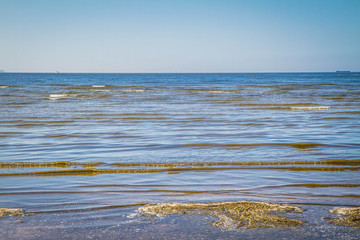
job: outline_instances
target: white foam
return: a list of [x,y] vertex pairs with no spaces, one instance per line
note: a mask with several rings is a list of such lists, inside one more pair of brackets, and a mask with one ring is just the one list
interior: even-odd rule
[[62,98],[69,96],[68,94],[63,93],[61,94],[57,93],[55,94],[50,94],[49,99],[54,100]]
[[123,91],[127,92],[145,92],[145,90],[143,89],[127,89]]
[[213,90],[208,92],[212,93],[228,93],[228,91],[220,90]]
[[9,86],[4,85],[0,85],[0,88],[8,88]]
[[66,97],[69,95],[62,93],[64,94],[50,94],[50,97],[58,97],[58,98],[62,97]]
[[327,110],[331,108],[330,106],[317,106],[315,107],[292,107],[289,109],[294,110]]
[[92,85],[92,87],[97,88],[102,88],[106,86],[104,85]]

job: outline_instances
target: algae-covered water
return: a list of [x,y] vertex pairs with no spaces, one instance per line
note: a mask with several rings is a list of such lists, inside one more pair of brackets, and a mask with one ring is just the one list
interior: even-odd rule
[[[7,208],[0,215],[0,239],[96,239],[267,239],[271,238],[298,239],[357,239],[360,233],[358,215],[346,215],[344,208],[357,210],[360,205],[360,73],[170,74],[77,74],[3,73],[0,77],[0,208]],[[261,212],[261,206],[288,206],[302,211],[290,212],[274,210]],[[238,210],[238,202],[250,203],[251,211]],[[151,214],[142,210],[150,206],[163,206]],[[169,210],[168,206],[190,206],[190,207]],[[220,211],[213,207],[229,204]]]

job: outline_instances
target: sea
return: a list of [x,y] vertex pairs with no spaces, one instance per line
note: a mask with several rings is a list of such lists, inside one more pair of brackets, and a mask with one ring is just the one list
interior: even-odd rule
[[[0,217],[0,239],[303,239],[359,239],[360,228],[332,224],[330,219],[340,218],[329,210],[338,207],[360,207],[360,73],[350,72],[326,73],[132,73],[0,73],[0,208],[20,208],[25,214]],[[305,212],[289,215],[306,223],[297,228],[255,228],[220,229],[211,224],[214,220],[212,215],[191,214],[145,217],[138,213],[138,208],[150,203],[205,203],[223,201],[248,201],[278,203],[301,207]]]

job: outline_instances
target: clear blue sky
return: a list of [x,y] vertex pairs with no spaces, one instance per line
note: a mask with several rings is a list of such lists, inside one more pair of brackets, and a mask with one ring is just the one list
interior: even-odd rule
[[330,71],[343,70],[360,71],[360,0],[60,0],[0,0],[0,69],[10,72],[193,72],[249,72]]

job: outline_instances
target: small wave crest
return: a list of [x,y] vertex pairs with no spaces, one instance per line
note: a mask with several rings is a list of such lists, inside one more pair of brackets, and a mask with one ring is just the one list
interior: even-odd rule
[[135,93],[140,92],[144,92],[147,90],[143,89],[126,89],[122,91],[127,92],[137,92]]
[[327,110],[331,108],[330,106],[317,106],[313,107],[290,107],[291,110]]
[[70,95],[63,93],[53,93],[55,94],[50,94],[49,97],[49,99],[54,100],[67,97]]

